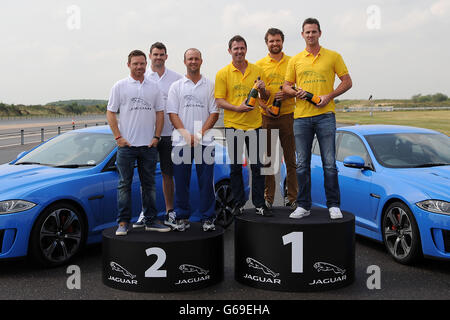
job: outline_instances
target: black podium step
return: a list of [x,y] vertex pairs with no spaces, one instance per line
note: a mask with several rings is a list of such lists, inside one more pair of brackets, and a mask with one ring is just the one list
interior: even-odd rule
[[269,290],[302,292],[334,289],[349,285],[354,281],[355,261],[355,220],[352,214],[343,211],[343,219],[331,220],[327,209],[312,208],[310,216],[299,219],[288,218],[292,210],[283,207],[273,207],[274,217],[264,217],[256,214],[254,209],[245,210],[243,215],[236,218],[235,223],[235,278],[238,282],[253,287]]
[[216,284],[223,280],[224,272],[224,247],[223,238],[224,230],[216,225],[216,231],[204,232],[200,223],[191,223],[191,227],[182,233],[174,231],[161,233],[139,229],[133,229],[125,236],[115,236],[116,227],[104,230],[103,235],[102,261],[103,265],[103,284],[116,289],[140,292],[178,292],[204,288]]

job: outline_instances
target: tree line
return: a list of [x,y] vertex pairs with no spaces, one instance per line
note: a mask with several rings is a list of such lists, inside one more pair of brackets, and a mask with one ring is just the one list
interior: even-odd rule
[[13,104],[9,105],[8,104],[0,103],[0,116],[12,116],[16,117],[25,116],[55,116],[73,114],[77,115],[86,114],[101,114],[106,112],[106,103],[101,103],[90,105],[79,104],[78,102],[71,102],[66,104],[62,103],[55,105],[51,104],[43,105],[17,105]]
[[442,102],[448,100],[448,96],[442,93],[435,93],[437,94],[433,94],[427,95],[417,94],[412,96],[411,99],[414,102]]

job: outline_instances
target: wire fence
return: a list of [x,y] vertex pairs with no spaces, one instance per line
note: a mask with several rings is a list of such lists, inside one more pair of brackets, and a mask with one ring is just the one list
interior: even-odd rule
[[56,135],[69,131],[77,129],[86,128],[92,126],[107,125],[107,122],[97,122],[93,123],[75,124],[67,125],[51,126],[43,127],[39,128],[33,127],[29,129],[19,129],[11,131],[5,132],[0,132],[0,147],[7,147],[12,146],[29,144],[42,142]]

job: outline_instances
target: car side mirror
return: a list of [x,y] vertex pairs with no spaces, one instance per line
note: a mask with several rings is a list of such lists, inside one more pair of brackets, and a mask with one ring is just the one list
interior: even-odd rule
[[365,162],[363,158],[359,156],[355,155],[353,155],[345,158],[343,163],[345,167],[360,169],[369,169],[367,168],[369,167],[365,166]]
[[116,164],[113,164],[109,165],[106,169],[106,171],[117,171],[117,168]]
[[111,159],[108,164],[103,170],[104,171],[115,171],[119,170],[117,168],[117,164],[115,160],[115,157],[113,162]]

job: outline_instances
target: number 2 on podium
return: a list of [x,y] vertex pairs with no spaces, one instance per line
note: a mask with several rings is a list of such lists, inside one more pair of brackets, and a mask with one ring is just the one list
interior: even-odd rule
[[166,260],[166,252],[161,248],[156,247],[152,247],[145,250],[147,256],[154,255],[158,256],[156,261],[150,268],[145,271],[145,277],[148,278],[162,278],[167,277],[167,271],[165,270],[160,270],[160,267],[162,267]]
[[292,273],[303,273],[303,232],[292,232],[282,237],[283,241],[283,245],[286,245],[290,243],[292,244],[292,263],[291,270],[292,268]]

